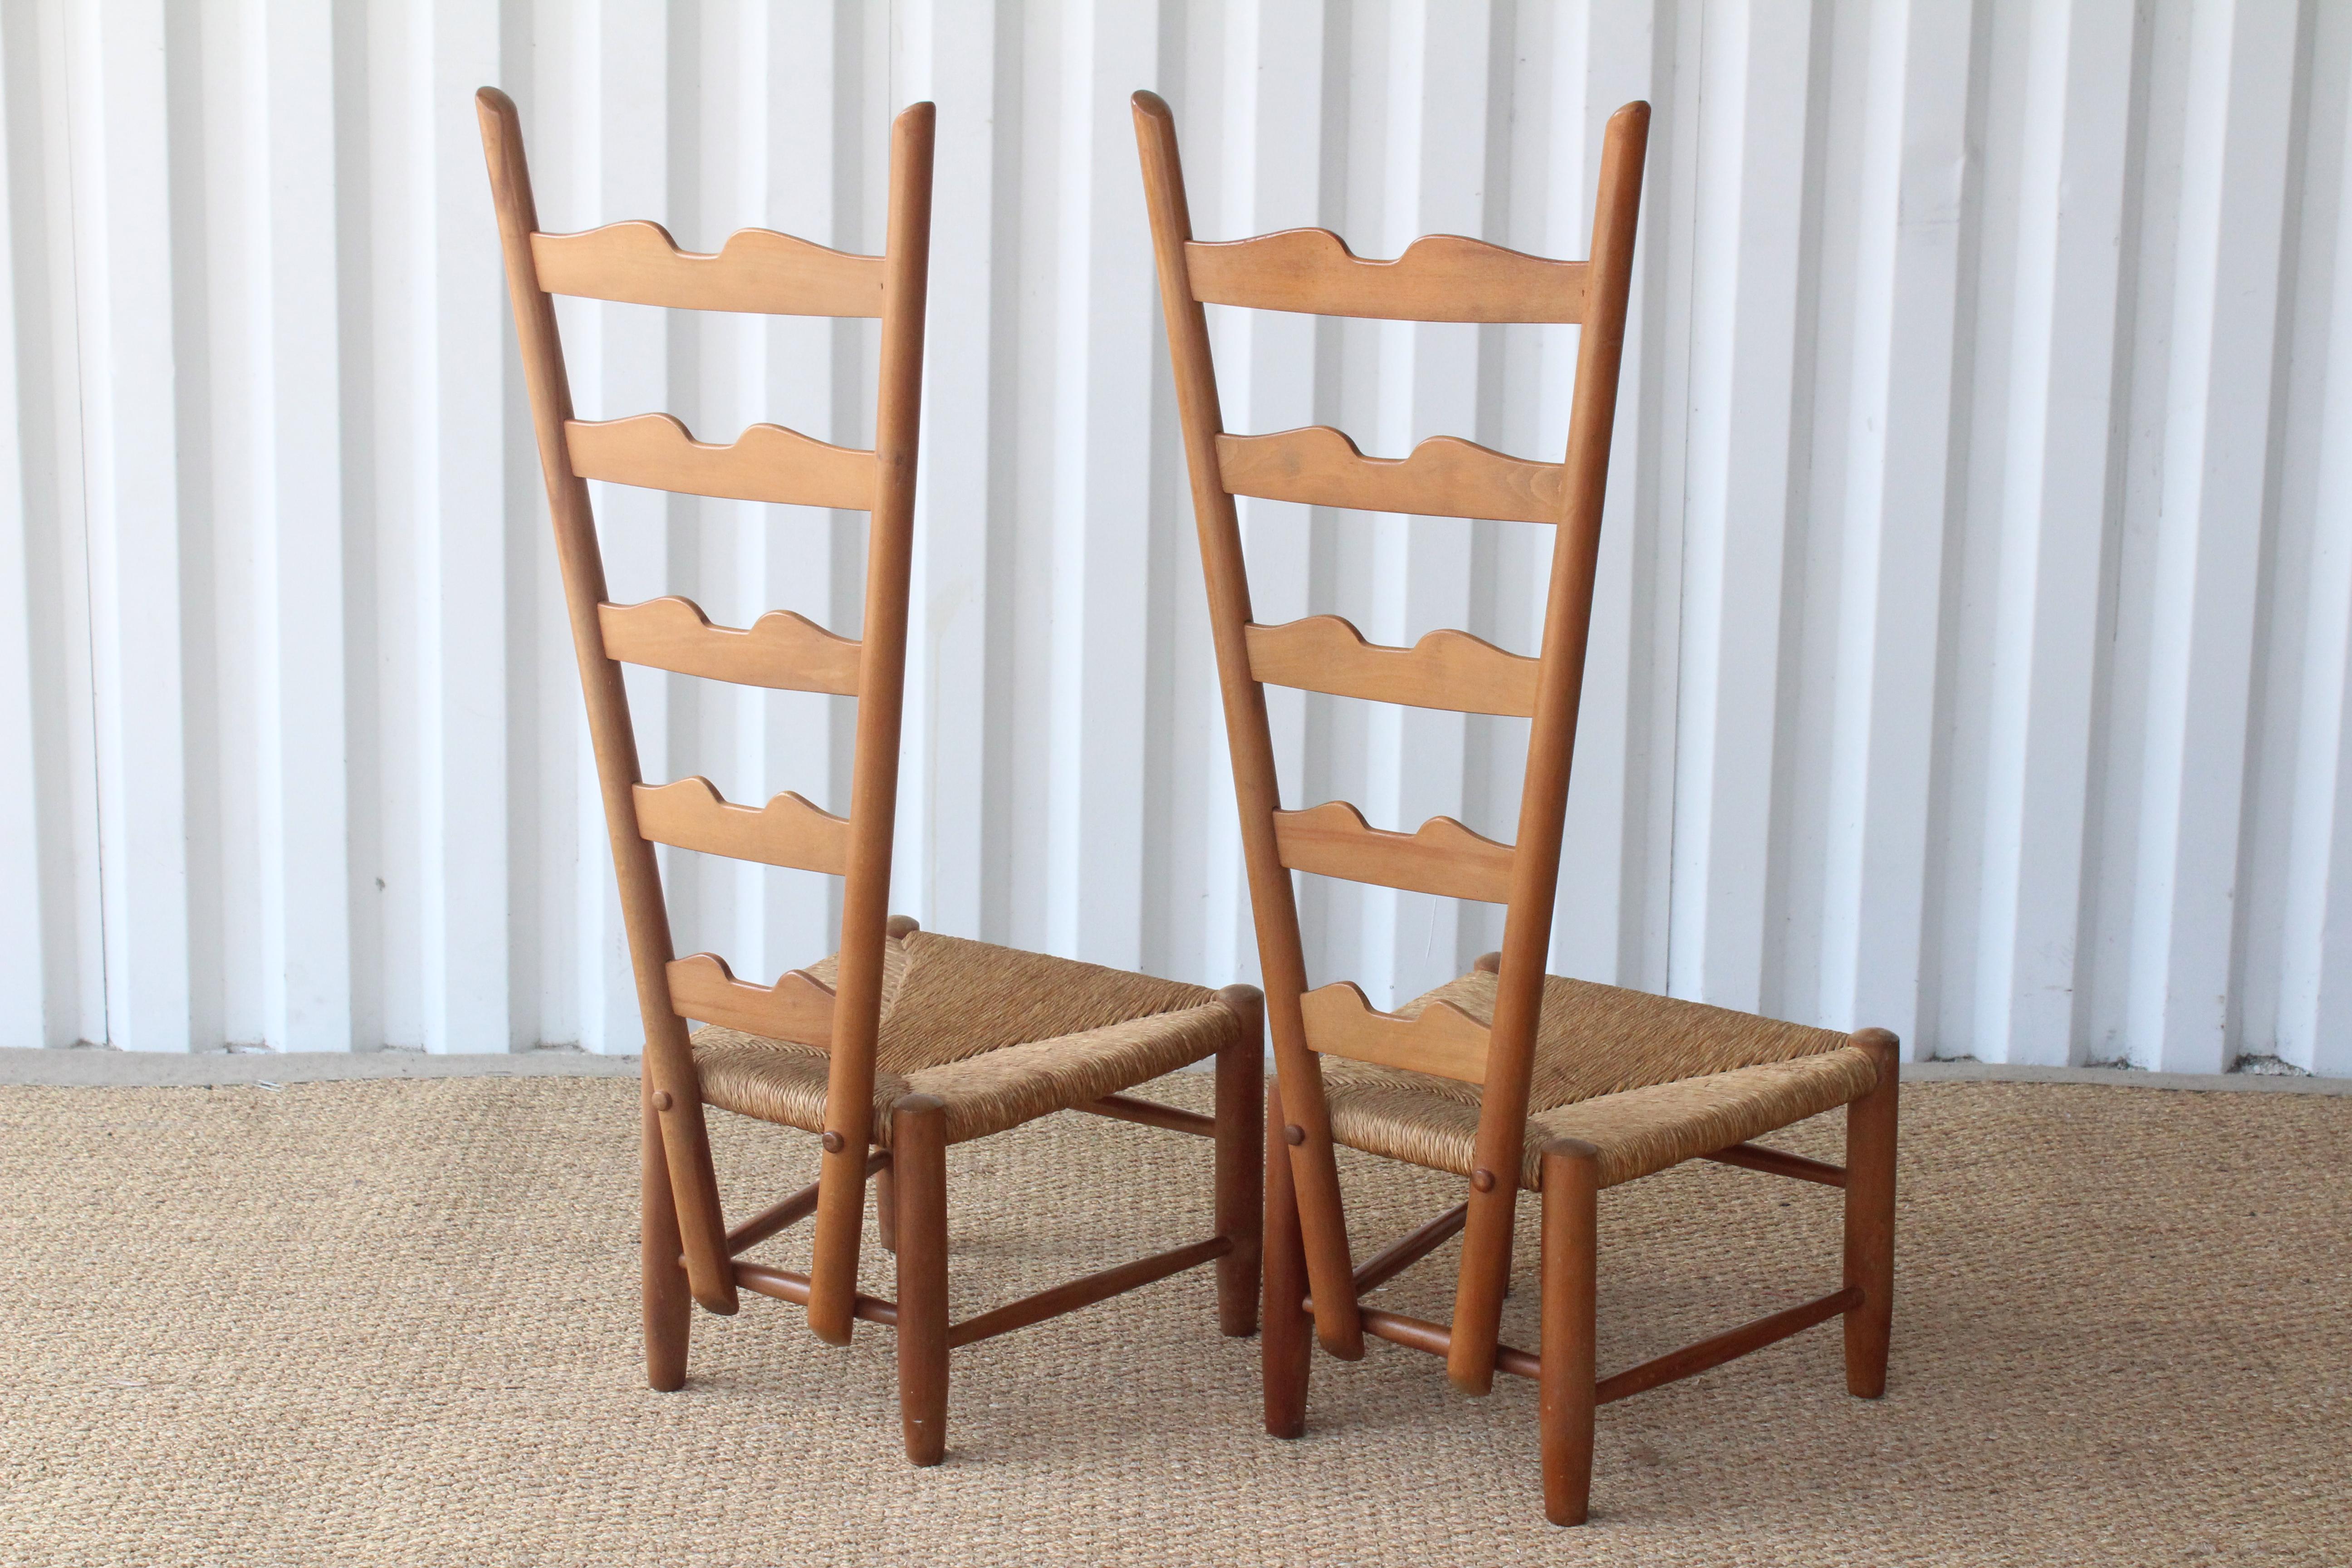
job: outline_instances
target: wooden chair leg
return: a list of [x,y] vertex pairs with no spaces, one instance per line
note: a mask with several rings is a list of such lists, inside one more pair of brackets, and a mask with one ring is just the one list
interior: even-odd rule
[[1597,1162],[1591,1147],[1564,1140],[1546,1149],[1541,1164],[1542,1206],[1539,1414],[1546,1517],[1556,1525],[1580,1525],[1587,1520],[1594,1446],[1597,1227]]
[[1227,986],[1219,995],[1242,1024],[1234,1043],[1217,1053],[1215,1067],[1214,1220],[1217,1234],[1233,1242],[1233,1250],[1215,1263],[1220,1330],[1228,1336],[1244,1337],[1258,1328],[1263,1211],[1264,1131],[1261,1121],[1264,1081],[1264,1005],[1262,994],[1251,986]]
[[1896,1164],[1899,1061],[1896,1037],[1884,1030],[1859,1030],[1853,1039],[1875,1057],[1880,1075],[1874,1089],[1848,1106],[1844,1199],[1844,1283],[1864,1292],[1862,1301],[1845,1313],[1843,1325],[1846,1376],[1851,1394],[1874,1399],[1885,1394],[1891,1330]]
[[908,1460],[919,1466],[937,1465],[944,1458],[949,1371],[944,1102],[929,1095],[911,1094],[898,1100],[893,1109],[893,1184],[898,1209],[897,1289],[898,1293],[897,1352],[904,1441]]
[[1303,1306],[1307,1290],[1304,1242],[1287,1148],[1283,1140],[1284,1120],[1278,1083],[1270,1079],[1265,1083],[1265,1199],[1263,1322],[1261,1351],[1265,1431],[1272,1436],[1299,1438],[1305,1430],[1305,1412],[1314,1341],[1313,1321]]
[[869,1185],[873,1191],[879,1243],[884,1249],[894,1253],[898,1251],[898,1218],[894,1186],[890,1166],[885,1165],[869,1177]]
[[646,1374],[650,1387],[667,1393],[680,1388],[685,1383],[693,1301],[681,1259],[682,1244],[658,1114],[651,1104],[649,1089],[642,1097],[641,1173],[641,1278]]

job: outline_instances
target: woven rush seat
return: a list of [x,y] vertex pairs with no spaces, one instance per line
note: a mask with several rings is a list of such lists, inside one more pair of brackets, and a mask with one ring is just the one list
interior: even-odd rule
[[[1534,1065],[1520,1185],[1538,1191],[1543,1148],[1552,1139],[1573,1138],[1595,1146],[1601,1186],[1627,1182],[1848,1103],[1873,1089],[1877,1074],[1870,1057],[1843,1034],[1580,980],[1547,975]],[[1478,1085],[1326,1056],[1323,1069],[1334,1137],[1353,1148],[1459,1174],[1470,1173],[1481,1104]],[[1483,1023],[1491,1023],[1497,977],[1482,970],[1431,991],[1397,1012],[1414,1017],[1433,1002],[1447,1001]]]
[[[1236,1015],[1205,988],[1041,954],[918,931],[887,941],[871,1136],[877,1145],[890,1146],[893,1103],[912,1091],[943,1100],[949,1142],[967,1141],[1124,1089],[1208,1057],[1238,1037]],[[831,1058],[823,1048],[707,1026],[691,1037],[706,1102],[746,1116],[821,1132]],[[835,961],[829,958],[807,971],[830,986],[835,981]]]

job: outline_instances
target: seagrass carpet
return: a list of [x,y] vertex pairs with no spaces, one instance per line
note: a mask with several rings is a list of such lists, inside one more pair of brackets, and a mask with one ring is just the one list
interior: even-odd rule
[[[1563,1532],[1540,1519],[1534,1387],[1507,1377],[1484,1402],[1452,1394],[1435,1360],[1380,1343],[1357,1365],[1318,1359],[1307,1440],[1283,1444],[1258,1428],[1255,1342],[1218,1337],[1205,1270],[956,1354],[947,1465],[919,1472],[901,1463],[888,1331],[866,1326],[845,1352],[814,1342],[795,1308],[753,1297],[731,1321],[698,1316],[689,1386],[663,1395],[643,1386],[635,1322],[635,1084],[623,1079],[457,1079],[259,1087],[0,1089],[0,1562],[11,1564],[1002,1563],[2346,1564],[2352,1542],[2352,1099],[1982,1083],[1906,1087],[1896,1335],[1888,1397],[1846,1397],[1834,1323],[1700,1377],[1603,1408],[1591,1526]],[[1206,1232],[1206,1142],[1066,1114],[950,1154],[957,1315]],[[1602,1371],[1613,1370],[1836,1285],[1837,1194],[1763,1175],[1698,1164],[1603,1194]],[[724,1188],[744,1214],[810,1178],[812,1140],[718,1116]],[[1450,1179],[1353,1159],[1346,1170],[1360,1245],[1378,1245],[1454,1200]],[[1423,1317],[1445,1315],[1452,1246],[1375,1298]],[[1535,1344],[1531,1201],[1507,1337]],[[1835,1159],[1838,1122],[1824,1118],[1780,1142]],[[1207,1082],[1184,1077],[1157,1089],[1197,1105]],[[799,1231],[758,1255],[800,1260]],[[886,1255],[866,1288],[890,1293]]]

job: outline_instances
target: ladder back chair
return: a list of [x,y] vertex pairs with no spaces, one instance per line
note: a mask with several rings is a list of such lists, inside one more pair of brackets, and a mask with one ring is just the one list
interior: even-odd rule
[[[1456,1385],[1484,1394],[1496,1369],[1539,1380],[1546,1510],[1562,1525],[1586,1517],[1595,1405],[1688,1375],[1843,1313],[1851,1392],[1882,1393],[1889,1320],[1895,1094],[1895,1037],[1880,1030],[1843,1034],[1545,974],[1583,667],[1648,128],[1648,105],[1627,104],[1607,125],[1589,262],[1550,261],[1453,235],[1420,237],[1394,262],[1359,259],[1334,233],[1307,227],[1217,244],[1193,239],[1172,114],[1150,92],[1135,95],[1134,113],[1196,512],[1276,1068],[1268,1093],[1268,1198],[1263,1350],[1266,1430],[1300,1436],[1313,1341],[1345,1360],[1362,1356],[1366,1334],[1443,1356]],[[1582,323],[1565,461],[1524,461],[1447,436],[1426,439],[1405,459],[1368,458],[1334,428],[1238,436],[1223,428],[1204,304],[1416,321]],[[1594,1373],[1596,1192],[1697,1156],[1845,1188],[1844,1288],[1829,1295],[1604,1380]],[[1338,616],[1259,625],[1253,613],[1234,495],[1347,508],[1553,524],[1553,552],[1539,657],[1518,657],[1459,630],[1432,630],[1410,648],[1372,646]],[[1443,816],[1409,833],[1375,828],[1345,802],[1284,811],[1266,720],[1264,682],[1358,699],[1532,720],[1516,844],[1496,843]],[[1294,870],[1505,905],[1505,945],[1465,976],[1387,1014],[1346,981],[1308,990],[1292,880]],[[1356,1268],[1345,1229],[1334,1142],[1467,1177],[1465,1202]],[[1518,1191],[1542,1194],[1541,1348],[1532,1354],[1498,1343]],[[1362,1307],[1360,1299],[1460,1232],[1464,1239],[1451,1326]],[[1748,1144],[1747,1140],[1843,1104],[1850,1107],[1847,1169]]]
[[[895,1328],[905,1448],[918,1465],[943,1458],[950,1349],[1015,1330],[1213,1260],[1222,1329],[1237,1337],[1255,1331],[1261,1207],[1262,999],[1254,988],[1207,989],[930,933],[887,911],[904,675],[931,192],[934,108],[919,102],[893,122],[885,255],[849,255],[765,229],[743,229],[710,256],[680,251],[660,225],[636,220],[570,235],[541,232],[515,105],[487,87],[477,102],[644,1026],[642,1272],[648,1382],[658,1390],[683,1386],[691,1306],[731,1315],[744,1289],[803,1306],[818,1338],[845,1345],[858,1320]],[[946,1148],[1068,1108],[1213,1139],[1214,1236],[952,1323],[948,1321]],[[752,425],[730,446],[704,445],[665,413],[593,423],[574,418],[551,296],[559,294],[671,308],[880,320],[880,374],[874,450],[850,450],[770,424]],[[852,641],[779,609],[743,630],[715,626],[686,598],[609,603],[588,479],[683,493],[866,510],[870,516],[863,634]],[[847,817],[785,792],[758,809],[725,803],[706,778],[642,782],[622,663],[749,686],[854,696],[858,701]],[[835,955],[764,986],[738,980],[714,953],[676,957],[655,845],[842,876],[841,947]],[[818,1181],[730,1228],[725,1224],[708,1141],[706,1104],[821,1136]],[[1119,1091],[1213,1055],[1214,1116],[1130,1098]],[[895,1302],[857,1291],[867,1177],[875,1177],[881,1243],[898,1254]],[[813,1262],[805,1276],[740,1256],[814,1214]]]

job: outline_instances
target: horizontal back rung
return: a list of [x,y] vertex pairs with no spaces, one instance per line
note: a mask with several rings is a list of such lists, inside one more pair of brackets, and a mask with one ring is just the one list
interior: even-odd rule
[[1443,1002],[1429,1003],[1419,1016],[1411,1019],[1372,1009],[1361,991],[1351,983],[1340,982],[1306,993],[1300,999],[1307,1046],[1310,1050],[1370,1064],[1427,1073],[1482,1086],[1486,1080],[1489,1029],[1453,1005]]
[[736,858],[835,875],[846,872],[850,820],[825,812],[794,792],[775,795],[764,807],[756,808],[726,803],[708,779],[694,775],[659,787],[638,783],[633,790],[641,837],[656,843]]
[[667,596],[629,605],[604,603],[597,607],[606,657],[624,662],[743,685],[851,696],[858,692],[862,644],[833,634],[789,610],[769,611],[747,629],[714,626],[692,601],[677,596]]
[[1252,624],[1244,627],[1252,679],[1262,682],[1349,697],[1449,710],[1525,717],[1534,713],[1539,660],[1510,653],[1466,632],[1443,628],[1425,634],[1411,649],[1371,644],[1344,617],[1326,615],[1273,626]]
[[1265,436],[1218,435],[1216,444],[1222,485],[1229,494],[1370,510],[1537,522],[1557,522],[1563,504],[1563,466],[1517,458],[1454,437],[1427,437],[1402,460],[1364,457],[1348,435],[1329,426],[1310,426]]
[[764,1037],[827,1048],[831,1043],[835,998],[833,990],[803,970],[789,971],[772,987],[736,980],[726,963],[714,954],[704,952],[670,962],[665,970],[674,1014],[681,1017],[736,1029]]
[[1585,306],[1587,263],[1538,258],[1460,236],[1434,235],[1419,237],[1394,261],[1357,258],[1339,236],[1324,228],[1300,228],[1232,242],[1186,242],[1186,267],[1193,297],[1202,302],[1356,318],[1486,323],[1574,323],[1581,321]]
[[774,231],[749,227],[733,234],[715,255],[683,251],[660,224],[637,219],[574,234],[533,233],[530,240],[539,284],[546,292],[670,308],[827,317],[879,317],[883,311],[884,259],[841,252]]
[[1373,828],[1352,804],[1334,800],[1307,810],[1273,813],[1279,863],[1288,868],[1436,895],[1499,903],[1508,902],[1513,848],[1476,834],[1451,816],[1433,817],[1412,835]]
[[651,413],[612,421],[571,421],[564,426],[573,472],[581,478],[715,498],[871,510],[877,489],[877,462],[872,451],[835,447],[779,426],[760,423],[747,427],[732,445],[699,443],[672,415]]

